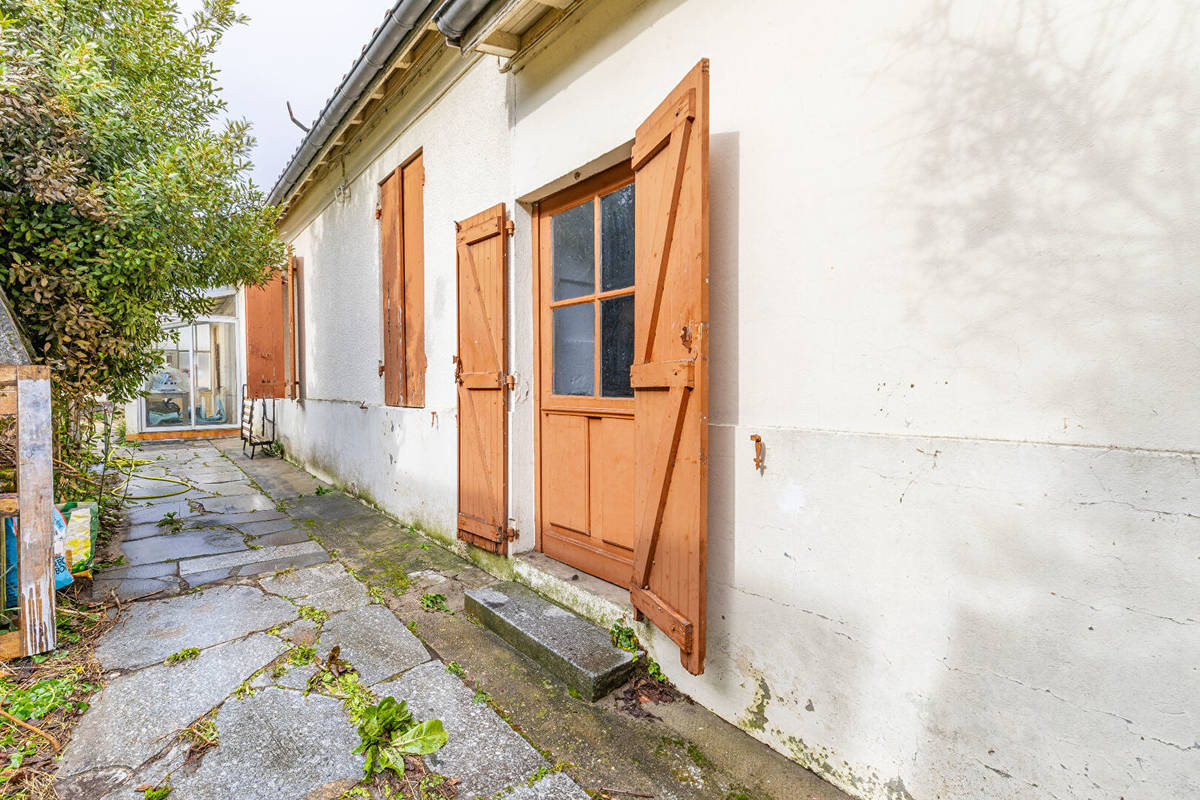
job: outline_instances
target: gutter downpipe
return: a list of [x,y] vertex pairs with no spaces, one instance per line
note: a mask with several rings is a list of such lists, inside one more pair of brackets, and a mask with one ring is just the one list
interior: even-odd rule
[[383,68],[398,46],[431,4],[433,0],[398,0],[395,6],[385,14],[385,18],[313,126],[289,162],[285,171],[276,182],[267,202],[273,205],[282,202],[311,162],[325,145],[346,115]]
[[463,35],[484,9],[492,0],[446,0],[434,14],[433,20],[438,29],[443,33],[452,44],[459,47]]

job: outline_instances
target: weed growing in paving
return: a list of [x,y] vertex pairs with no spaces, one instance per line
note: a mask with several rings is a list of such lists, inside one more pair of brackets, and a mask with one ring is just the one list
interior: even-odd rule
[[235,698],[240,700],[245,699],[255,694],[256,690],[251,686],[249,681],[248,680],[241,682],[234,693]]
[[199,654],[199,649],[194,647],[189,647],[181,650],[167,657],[164,663],[168,666],[172,666],[183,663],[196,658]]
[[166,533],[171,534],[179,533],[183,528],[183,521],[179,519],[176,512],[169,512],[155,524],[161,528],[167,528]]
[[427,611],[441,611],[452,612],[447,604],[445,595],[441,594],[426,593],[420,599],[420,606]]
[[168,781],[159,786],[148,787],[140,791],[144,791],[144,800],[162,800],[172,793],[172,788]]
[[609,631],[611,641],[614,646],[633,654],[633,663],[637,664],[640,658],[645,657],[645,666],[650,677],[659,682],[667,682],[667,678],[656,661],[646,653],[633,629],[618,622],[613,624]]
[[364,777],[368,779],[377,773],[390,769],[403,777],[405,771],[404,755],[426,755],[439,749],[447,743],[448,737],[440,720],[429,720],[418,723],[404,701],[398,702],[393,697],[385,697],[378,703],[362,709],[359,727],[360,744],[353,752],[365,755]]
[[181,737],[190,743],[189,758],[192,758],[219,744],[219,733],[214,719],[207,716],[197,721],[182,732]]
[[319,625],[328,620],[329,614],[327,611],[310,606],[301,606],[298,612],[300,617],[307,619]]
[[317,486],[314,492],[314,496],[320,496],[328,494],[333,493],[333,489],[323,486]]
[[303,666],[312,663],[315,657],[315,648],[311,646],[293,646],[287,656],[287,662],[297,666]]
[[410,621],[406,623],[406,627],[415,635],[417,634],[417,623],[414,621]]
[[451,660],[446,667],[446,672],[460,678],[464,677],[466,673],[466,669],[456,661]]
[[94,570],[99,571],[122,565],[125,563],[125,556],[121,555],[115,559],[101,562],[94,565]]
[[473,697],[473,701],[477,704],[482,705],[493,705],[493,699],[489,692],[481,688],[477,680],[476,685],[476,690]]
[[386,598],[381,588],[373,586],[370,586],[366,589],[372,603],[382,605],[386,604]]

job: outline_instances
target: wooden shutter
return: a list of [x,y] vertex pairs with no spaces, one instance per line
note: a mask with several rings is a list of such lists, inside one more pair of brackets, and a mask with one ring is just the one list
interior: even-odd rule
[[423,192],[424,180],[423,157],[419,153],[402,167],[402,256],[404,282],[403,289],[404,406],[424,407],[426,360],[424,333],[424,313]]
[[303,258],[292,255],[289,259],[288,274],[288,325],[290,356],[290,398],[304,400],[305,394],[304,304],[303,285]]
[[282,398],[286,396],[287,353],[285,343],[285,285],[283,273],[277,271],[266,285],[246,287],[245,296],[246,329],[247,335],[247,395],[254,398]]
[[631,599],[640,617],[645,615],[679,645],[682,665],[692,674],[702,674],[705,656],[707,492],[708,157],[708,61],[702,60],[637,130],[632,156],[635,179],[636,273],[635,350],[631,378],[635,399],[636,538]]
[[403,196],[401,191],[402,173],[399,167],[380,185],[380,205],[382,264],[382,288],[384,331],[384,354],[385,404],[393,406],[401,405],[404,387],[403,300],[404,271],[401,226]]
[[455,359],[458,394],[458,538],[495,553],[507,553],[507,450],[506,401],[507,377],[506,344],[506,211],[503,203],[458,224],[457,249],[458,354]]

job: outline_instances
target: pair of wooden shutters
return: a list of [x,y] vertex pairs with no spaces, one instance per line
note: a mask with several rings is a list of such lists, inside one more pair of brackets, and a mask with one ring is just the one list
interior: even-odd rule
[[385,404],[393,406],[423,407],[426,364],[424,329],[423,195],[424,175],[422,154],[418,153],[380,184],[380,209],[382,256]]
[[[635,399],[636,533],[631,598],[639,617],[647,617],[679,645],[683,667],[696,674],[703,672],[705,647],[707,534],[708,182],[708,61],[702,60],[637,130],[631,159],[635,177],[635,355],[630,377]],[[504,205],[499,205],[458,225],[458,299],[459,351],[456,374],[459,399],[459,538],[497,553],[507,552],[507,498],[505,293],[506,247]]]
[[247,345],[246,373],[247,377],[247,395],[251,398],[302,398],[304,393],[303,292],[303,259],[290,255],[286,271],[277,271],[265,285],[248,287],[245,293],[245,310]]

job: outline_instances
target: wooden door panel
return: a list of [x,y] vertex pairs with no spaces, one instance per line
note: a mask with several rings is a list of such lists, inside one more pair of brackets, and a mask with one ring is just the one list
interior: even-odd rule
[[695,675],[703,672],[705,649],[707,528],[708,127],[708,61],[702,60],[637,130],[632,158],[635,175],[636,276],[635,353],[630,375],[635,397],[636,500],[634,505],[636,538],[631,595],[634,606],[680,646],[681,664]]
[[589,452],[588,418],[561,414],[545,414],[543,421],[543,452],[545,501],[543,507],[544,520],[546,524],[575,531],[588,536],[590,529],[588,488]]
[[506,553],[508,536],[507,518],[506,331],[506,253],[505,206],[501,204],[458,224],[457,248],[458,352],[456,359],[456,381],[458,389],[458,538],[496,553]]
[[[592,448],[591,468],[594,517],[594,535],[606,546],[620,549],[616,554],[632,562],[635,539],[635,454],[634,441],[635,427],[633,419],[622,417],[591,418]],[[620,585],[629,583],[627,575]]]

